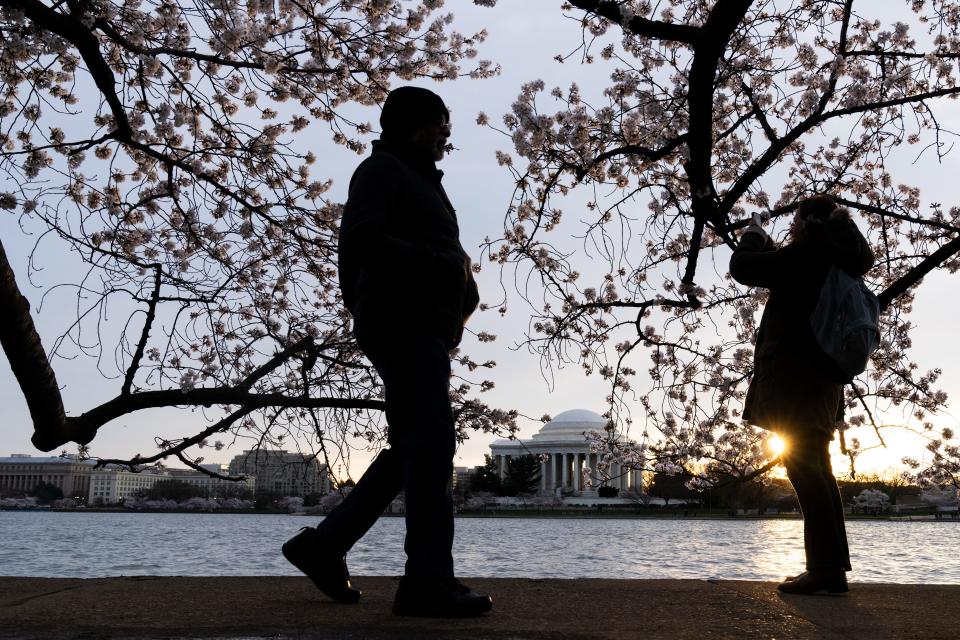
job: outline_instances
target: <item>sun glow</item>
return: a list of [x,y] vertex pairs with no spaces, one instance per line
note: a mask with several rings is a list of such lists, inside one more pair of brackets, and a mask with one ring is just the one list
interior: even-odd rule
[[768,447],[773,454],[778,456],[782,454],[785,450],[787,445],[785,441],[780,437],[776,435],[772,435],[767,442]]

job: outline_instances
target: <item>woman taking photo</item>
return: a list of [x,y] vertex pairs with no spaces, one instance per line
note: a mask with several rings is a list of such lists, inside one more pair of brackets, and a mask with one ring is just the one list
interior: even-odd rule
[[829,448],[837,423],[842,419],[844,374],[819,346],[809,323],[828,273],[833,265],[858,279],[873,266],[874,255],[845,208],[838,207],[830,197],[821,194],[801,202],[791,225],[789,242],[780,248],[756,223],[745,230],[731,259],[730,274],[739,283],[771,290],[757,332],[753,375],[746,398],[743,416],[747,422],[778,433],[787,444],[782,458],[803,514],[806,571],[778,585],[782,592],[799,594],[845,595],[848,590],[845,572],[851,570],[841,498],[831,466]]

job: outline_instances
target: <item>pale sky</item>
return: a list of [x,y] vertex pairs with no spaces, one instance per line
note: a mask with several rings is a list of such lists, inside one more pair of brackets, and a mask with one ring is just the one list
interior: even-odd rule
[[[446,188],[459,214],[463,245],[477,261],[484,237],[499,238],[513,186],[509,172],[495,163],[495,150],[511,151],[509,140],[474,123],[481,110],[497,125],[524,83],[541,77],[549,88],[558,85],[565,88],[575,80],[587,100],[598,104],[609,73],[599,64],[583,68],[573,61],[558,65],[552,58],[575,48],[581,37],[579,23],[562,17],[558,2],[533,2],[501,2],[497,9],[481,9],[466,1],[446,4],[457,13],[456,29],[467,34],[485,26],[491,36],[480,48],[480,58],[491,58],[503,65],[502,75],[492,79],[420,84],[438,92],[451,108],[455,151],[442,164]],[[577,365],[558,371],[551,389],[541,376],[539,357],[510,348],[521,339],[528,320],[526,305],[510,287],[511,278],[505,278],[511,307],[506,319],[493,311],[475,315],[468,328],[498,335],[497,341],[482,346],[469,336],[462,347],[477,360],[496,359],[498,368],[483,375],[494,380],[497,388],[482,395],[490,405],[514,409],[533,417],[581,407],[602,413],[609,386],[596,375],[585,377]],[[960,393],[960,341],[956,337],[953,320],[959,309],[957,277],[939,273],[926,280],[918,292],[914,315],[914,353],[922,369],[942,367],[941,386],[955,399]],[[119,457],[155,453],[154,436],[190,435],[200,427],[189,410],[165,410],[128,415],[102,428],[91,449],[96,456]],[[35,239],[23,237],[12,214],[0,214],[0,234],[18,274],[20,286],[32,303],[38,328],[47,346],[72,317],[66,298],[53,298],[37,316],[38,294],[25,279],[25,259]],[[0,455],[37,452],[30,443],[32,428],[25,404],[5,358],[0,360]],[[120,383],[103,379],[88,360],[54,362],[68,413],[77,414],[113,396]],[[362,158],[332,144],[321,125],[313,125],[297,137],[306,144],[315,139],[316,176],[335,179],[330,198],[343,202],[350,173]],[[930,202],[957,203],[953,188],[957,164],[952,158],[947,166],[925,165],[900,176],[921,185],[924,205]],[[910,449],[919,456],[919,447],[902,437],[888,437],[889,449],[865,455],[859,467],[883,468],[896,463]],[[458,450],[456,465],[480,465],[493,437],[477,435]],[[58,281],[56,274],[77,266],[66,256],[41,253],[39,281],[47,284]],[[487,263],[478,278],[483,302],[498,303],[502,294],[497,266]],[[243,447],[237,446],[216,453],[208,448],[206,462],[226,462]],[[577,219],[577,205],[586,197],[575,194],[563,207],[572,218]],[[525,420],[519,436],[530,437],[541,423]],[[356,478],[369,457],[355,454],[352,475]],[[377,109],[351,110],[376,125]],[[632,365],[641,372],[647,368],[645,353],[640,352]],[[943,427],[956,422],[948,415],[934,420]],[[954,130],[960,129],[960,115],[953,109]],[[577,268],[588,275],[593,270],[586,261]],[[547,109],[553,109],[549,96],[542,101]],[[643,389],[642,375],[633,386]],[[889,420],[901,420],[900,414],[890,414]]]

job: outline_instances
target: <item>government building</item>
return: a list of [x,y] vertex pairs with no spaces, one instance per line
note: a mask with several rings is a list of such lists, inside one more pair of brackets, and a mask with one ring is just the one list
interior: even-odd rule
[[[13,454],[5,457],[0,457],[0,497],[29,495],[42,483],[53,485],[61,490],[64,497],[89,504],[116,504],[137,496],[150,489],[158,482],[174,479],[196,486],[207,496],[219,496],[232,494],[242,487],[253,494],[256,488],[256,479],[251,476],[238,482],[214,478],[200,472],[186,469],[169,469],[161,471],[149,468],[136,473],[115,465],[108,465],[103,468],[96,468],[96,461],[91,459],[80,459],[76,454],[59,457],[24,454]],[[226,465],[206,464],[201,466],[221,474],[227,474]]]
[[[91,477],[88,504],[116,504],[138,496],[148,491],[159,482],[174,480],[195,486],[207,497],[229,497],[242,490],[254,495],[256,488],[256,478],[249,476],[240,481],[226,480],[209,476],[198,471],[183,469],[168,469],[161,471],[145,470],[137,473],[121,468],[108,468],[95,471]],[[228,472],[224,464],[204,464],[199,466],[206,468],[210,471],[224,475]]]
[[30,492],[41,483],[51,484],[59,488],[65,497],[80,500],[86,499],[90,490],[95,462],[91,460],[82,460],[76,455],[62,457],[48,456],[33,456],[29,454],[14,454],[0,458],[0,495],[24,495]]
[[[603,431],[607,420],[595,412],[582,409],[575,409],[562,412],[542,427],[540,431],[527,440],[499,439],[490,444],[491,456],[497,463],[501,479],[505,477],[508,459],[525,455],[548,456],[541,464],[540,481],[540,495],[566,495],[594,497],[601,482],[595,472],[599,454],[591,452],[585,434],[592,430]],[[608,474],[611,479],[607,484],[616,487],[620,494],[632,491],[639,492],[642,486],[641,471],[624,469],[615,464]],[[585,475],[585,469],[590,469],[590,475]]]
[[235,456],[229,464],[228,471],[232,475],[256,476],[256,493],[262,495],[303,497],[312,494],[325,495],[330,492],[330,481],[327,466],[319,461],[315,455],[291,452],[283,450],[256,449],[244,451]]

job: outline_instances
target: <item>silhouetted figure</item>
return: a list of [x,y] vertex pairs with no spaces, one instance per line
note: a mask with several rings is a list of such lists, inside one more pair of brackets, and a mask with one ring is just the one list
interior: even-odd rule
[[352,176],[342,221],[339,246],[339,275],[344,304],[353,316],[353,331],[359,345],[379,373],[384,387],[389,447],[380,453],[344,500],[315,529],[307,528],[284,545],[283,554],[333,600],[356,603],[361,592],[351,587],[344,554],[363,536],[402,489],[406,491],[406,567],[393,606],[398,615],[447,616],[476,616],[491,609],[491,598],[474,593],[455,579],[452,554],[454,523],[450,486],[456,442],[454,420],[449,395],[450,351],[460,343],[465,322],[480,302],[469,258],[460,243],[456,214],[441,184],[442,173],[434,163],[443,158],[450,133],[449,112],[440,97],[425,89],[404,86],[389,93],[380,117],[382,136]]
[[851,570],[841,496],[833,473],[828,449],[837,423],[843,418],[843,373],[816,343],[810,321],[828,273],[833,265],[858,278],[872,268],[874,255],[845,208],[839,208],[831,198],[821,195],[801,202],[791,226],[791,241],[779,249],[761,228],[753,224],[745,230],[729,264],[732,277],[742,284],[770,289],[757,334],[753,376],[746,398],[743,417],[750,423],[779,433],[787,444],[782,460],[796,492],[804,519],[805,572],[782,583],[778,588],[787,593],[845,594],[848,590],[845,572]]

